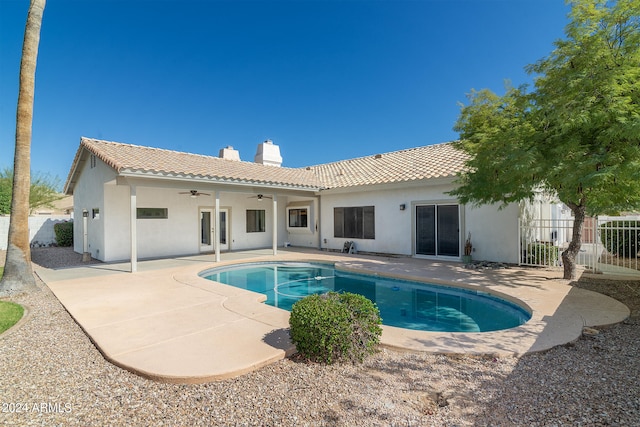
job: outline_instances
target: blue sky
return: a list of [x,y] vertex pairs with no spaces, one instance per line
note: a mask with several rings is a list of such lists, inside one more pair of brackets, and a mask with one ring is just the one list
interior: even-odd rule
[[[554,41],[563,37],[569,9],[562,0],[285,1],[50,0],[45,9],[37,68],[32,147],[32,170],[66,179],[81,136],[211,155],[229,144],[240,151],[241,160],[253,161],[258,143],[268,138],[279,144],[285,167],[299,167],[454,140],[458,137],[452,128],[470,89],[489,88],[501,94],[506,79],[517,85],[532,81],[523,68],[552,52]],[[12,166],[20,57],[28,0],[0,0],[0,168]]]

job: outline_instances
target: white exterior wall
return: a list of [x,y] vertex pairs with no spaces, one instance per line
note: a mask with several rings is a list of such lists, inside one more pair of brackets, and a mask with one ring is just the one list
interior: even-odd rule
[[[229,222],[228,227],[230,250],[242,250],[258,248],[266,248],[272,246],[273,215],[273,200],[265,198],[261,201],[258,201],[254,194],[244,193],[222,193],[220,199],[221,207],[231,207],[229,210]],[[265,232],[255,232],[247,233],[246,228],[246,209],[259,210],[265,210]],[[284,210],[282,206],[284,202],[283,198],[278,198],[278,208],[280,216]],[[278,224],[280,230],[284,225]]]
[[292,246],[316,248],[320,248],[320,230],[318,200],[317,198],[309,199],[310,198],[289,197],[286,208],[308,208],[308,228],[288,228],[288,209],[283,213],[284,219],[284,226],[286,242],[289,242]]
[[[87,160],[83,165],[82,169],[79,174],[79,178],[74,188],[74,252],[83,253],[83,235],[84,231],[83,210],[87,210],[89,215],[87,221],[88,243],[88,250],[94,258],[104,261],[104,240],[105,230],[103,218],[105,209],[104,188],[104,184],[115,179],[115,172],[109,167],[97,158],[94,167],[91,167],[90,155]],[[100,213],[99,218],[92,218],[93,209],[98,209]]]
[[[452,184],[442,184],[392,188],[351,192],[334,193],[330,191],[321,194],[321,247],[330,250],[341,250],[345,240],[354,240],[358,251],[395,254],[410,256],[414,254],[414,218],[413,211],[416,205],[427,204],[458,204],[457,200],[444,193],[453,189]],[[484,206],[477,208],[460,205],[460,254],[463,255],[463,247],[469,231],[472,233],[473,259],[514,263],[518,263],[518,205],[512,204],[501,210],[497,206]],[[375,206],[375,239],[350,239],[333,237],[333,209],[337,207],[371,206]],[[405,204],[405,210],[400,210],[400,204]]]
[[92,251],[92,257],[106,261],[115,261],[130,260],[130,194],[128,186],[116,185],[115,180],[104,185],[104,196],[105,200],[104,215],[100,216],[104,224],[105,234],[105,242],[97,257]]
[[[200,209],[204,208],[213,210],[215,206],[215,190],[208,191],[209,196],[202,195],[194,199],[180,192],[186,190],[156,188],[136,186],[137,207],[168,208],[168,219],[137,219],[137,250],[139,259],[157,257],[194,254],[200,252]],[[268,248],[272,247],[273,213],[273,200],[266,198],[259,202],[253,193],[238,193],[222,192],[220,196],[220,208],[228,210],[227,227],[229,250],[242,250],[260,248]],[[130,206],[129,186],[117,185],[113,181],[104,186],[105,204],[104,213],[101,217],[106,231],[104,247],[93,256],[104,261],[113,261],[128,260],[130,256],[130,229],[129,224]],[[288,203],[288,198],[284,196],[277,196],[278,220],[277,244],[282,247],[287,240],[296,246],[318,247],[318,232],[298,240],[292,238],[286,227],[286,210]],[[265,210],[265,232],[246,233],[246,209]]]
[[[137,251],[139,259],[177,255],[188,255],[197,253],[199,249],[199,206],[212,207],[213,201],[212,197],[202,196],[194,199],[182,193],[177,189],[169,189],[142,187],[136,187],[137,208],[168,208],[168,219],[137,219]],[[105,203],[108,208],[104,213],[105,229],[107,230],[104,260],[109,261],[130,259],[130,190],[128,186],[108,184],[105,188]]]
[[465,234],[461,236],[464,243],[470,231],[473,248],[472,259],[477,260],[513,263],[518,263],[519,259],[518,254],[519,249],[518,240],[518,218],[520,210],[518,204],[511,204],[501,210],[498,209],[498,205],[485,205],[478,207],[465,206]]
[[[451,189],[450,185],[438,185],[430,186],[426,185],[409,187],[405,186],[391,187],[376,189],[361,190],[357,192],[337,192],[327,191],[321,193],[321,218],[322,222],[321,235],[322,248],[333,250],[341,250],[345,240],[354,240],[358,251],[408,255],[412,255],[413,249],[413,234],[412,203],[431,203],[435,201],[439,203],[457,203],[455,199],[443,193]],[[375,239],[356,239],[334,238],[334,225],[333,216],[335,207],[353,207],[356,206],[375,206]],[[400,210],[400,204],[405,204],[405,210]]]
[[[29,216],[29,240],[32,245],[38,244],[47,246],[56,243],[54,227],[55,223],[66,222],[72,220],[71,215],[39,215],[39,216]],[[10,220],[10,216],[0,216],[0,250],[6,250],[8,245],[8,232]]]
[[[410,256],[414,255],[414,237],[415,206],[423,204],[457,204],[457,200],[445,194],[453,188],[451,181],[431,180],[427,183],[404,183],[345,190],[323,190],[318,197],[277,196],[278,223],[277,245],[281,247],[287,241],[293,246],[341,250],[345,240],[355,240],[357,251],[394,254]],[[90,161],[85,162],[74,190],[75,211],[74,248],[76,252],[83,252],[83,208],[89,212],[88,225],[89,251],[94,258],[104,261],[130,260],[130,188],[126,185],[116,185],[116,173],[98,159],[92,169]],[[199,209],[204,208],[215,209],[215,188],[200,191],[211,194],[193,198],[179,192],[189,191],[189,183],[185,183],[185,188],[162,188],[162,181],[147,181],[148,187],[137,185],[137,207],[168,208],[168,219],[137,219],[137,250],[139,259],[194,254],[200,252],[200,226]],[[518,226],[519,206],[511,205],[501,210],[494,206],[473,207],[460,205],[460,255],[469,230],[472,234],[473,259],[518,263]],[[251,192],[220,192],[220,208],[228,210],[228,243],[230,251],[272,247],[273,241],[273,200],[268,198],[258,201],[255,190]],[[350,239],[333,237],[333,212],[335,207],[371,206],[375,206],[375,239]],[[288,229],[288,207],[309,207],[309,227],[305,229]],[[246,209],[265,209],[265,232],[246,233]],[[100,211],[98,219],[91,217],[94,208]],[[267,189],[263,194],[271,196]]]

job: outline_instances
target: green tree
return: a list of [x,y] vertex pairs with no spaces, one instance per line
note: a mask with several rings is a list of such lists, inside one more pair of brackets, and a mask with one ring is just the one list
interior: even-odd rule
[[565,30],[566,38],[555,42],[555,48],[549,56],[526,68],[528,73],[534,75],[534,89],[528,94],[526,85],[516,88],[508,86],[505,95],[499,96],[489,90],[471,91],[469,105],[464,106],[454,128],[461,136],[456,146],[471,155],[466,170],[459,177],[457,189],[451,192],[464,203],[480,204],[493,203],[505,204],[532,198],[539,189],[555,195],[572,211],[574,218],[572,237],[568,247],[562,254],[565,279],[574,279],[576,274],[575,259],[580,249],[585,216],[637,209],[640,205],[640,0],[576,0],[567,2],[571,5],[570,21]]
[[[29,199],[29,204],[30,214],[34,210],[41,207],[53,207],[53,202],[64,198],[58,191],[60,184],[60,179],[57,177],[53,177],[47,174],[37,173],[31,173],[31,179]],[[13,169],[7,168],[0,172],[0,214],[10,214],[11,200],[13,181]]]
[[0,215],[5,215],[10,213],[11,207],[11,201],[12,187],[13,177],[12,173],[10,179],[5,176],[6,171],[5,169],[4,173],[0,173]]
[[22,292],[37,289],[31,266],[31,256],[29,238],[28,218],[29,214],[30,174],[30,156],[35,85],[35,74],[41,27],[43,14],[46,0],[32,0],[28,11],[24,37],[19,77],[19,88],[16,121],[16,133],[14,159],[14,175],[12,191],[11,213],[8,234],[8,242],[4,272],[0,284],[0,296],[16,292]]

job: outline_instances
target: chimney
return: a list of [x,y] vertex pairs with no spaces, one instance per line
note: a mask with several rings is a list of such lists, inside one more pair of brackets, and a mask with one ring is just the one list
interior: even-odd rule
[[219,158],[230,160],[240,161],[240,158],[238,150],[233,149],[232,145],[219,150]]
[[273,144],[271,140],[267,139],[262,143],[258,145],[256,154],[254,158],[254,162],[265,165],[272,166],[280,167],[282,163],[282,158],[280,154],[279,146]]

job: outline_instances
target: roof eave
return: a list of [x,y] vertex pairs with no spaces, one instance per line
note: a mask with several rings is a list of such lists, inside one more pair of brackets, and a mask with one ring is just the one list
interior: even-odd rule
[[181,174],[171,174],[162,172],[150,171],[143,171],[127,169],[122,169],[117,175],[127,178],[138,178],[163,179],[190,182],[230,185],[253,187],[262,187],[275,188],[285,190],[300,190],[316,192],[322,190],[324,187],[309,185],[300,185],[289,183],[250,180],[237,178],[228,178]]
[[68,175],[63,188],[63,194],[68,195],[73,195],[73,189],[74,185],[77,180],[77,176],[80,162],[83,153],[87,148],[81,143],[77,150]]

